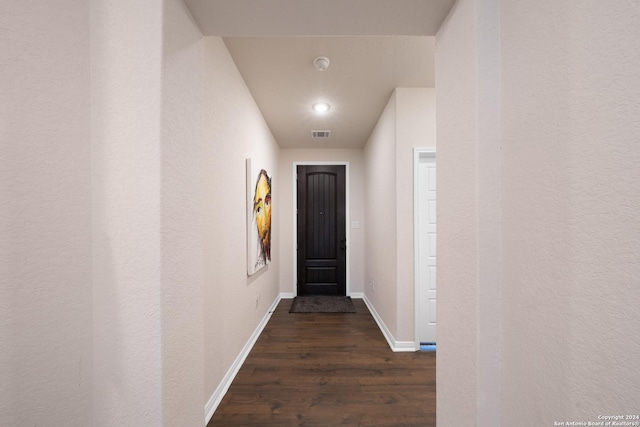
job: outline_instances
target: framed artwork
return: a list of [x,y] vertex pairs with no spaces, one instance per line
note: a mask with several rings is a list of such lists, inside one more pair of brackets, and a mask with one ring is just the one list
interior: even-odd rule
[[247,270],[249,275],[253,275],[271,262],[271,220],[272,202],[271,195],[272,181],[267,171],[259,165],[255,166],[250,158],[246,160],[247,188]]

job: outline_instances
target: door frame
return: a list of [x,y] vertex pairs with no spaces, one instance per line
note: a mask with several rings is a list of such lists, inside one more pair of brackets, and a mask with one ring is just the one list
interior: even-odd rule
[[345,166],[345,235],[347,243],[346,248],[345,290],[346,296],[351,296],[350,277],[350,235],[349,231],[350,217],[350,203],[349,192],[350,182],[349,161],[294,161],[292,170],[293,194],[292,198],[293,202],[292,210],[293,216],[293,240],[292,245],[293,249],[293,297],[297,296],[297,212],[297,166],[311,166],[316,165],[323,166],[328,165]]
[[[413,153],[414,197],[414,312],[415,316],[414,323],[414,328],[415,350],[420,350],[420,322],[421,316],[420,293],[421,289],[420,287],[419,232],[419,167],[421,158],[430,157],[436,159],[436,147],[414,147]],[[436,202],[437,200],[437,188],[436,186]],[[437,159],[436,161],[436,169],[437,167]]]

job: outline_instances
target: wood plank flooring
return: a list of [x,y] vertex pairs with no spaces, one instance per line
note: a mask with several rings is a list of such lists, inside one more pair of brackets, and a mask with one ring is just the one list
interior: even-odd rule
[[330,314],[288,313],[292,299],[281,301],[207,426],[436,426],[436,414],[435,353],[393,353],[363,301],[355,298],[356,314]]

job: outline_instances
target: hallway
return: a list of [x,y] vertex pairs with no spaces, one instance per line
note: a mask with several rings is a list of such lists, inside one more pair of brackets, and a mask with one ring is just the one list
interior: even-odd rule
[[[398,83],[360,148],[340,147],[338,128],[311,120],[316,93],[309,85],[287,106],[309,117],[298,148],[288,148],[262,111],[225,40],[252,34],[204,33],[187,4],[253,6],[254,0],[65,0],[42,2],[0,1],[0,100],[0,162],[0,347],[0,425],[85,427],[206,426],[227,388],[232,388],[213,422],[243,425],[232,413],[262,413],[267,424],[279,417],[297,423],[345,422],[382,423],[392,414],[420,418],[418,405],[434,398],[434,391],[420,388],[429,381],[404,369],[428,362],[429,355],[391,353],[388,349],[414,350],[416,341],[413,149],[437,147],[437,321],[438,325],[437,416],[438,426],[550,426],[568,420],[590,422],[609,414],[638,414],[640,390],[640,166],[640,2],[457,0],[441,22],[417,33],[433,39],[433,86]],[[294,165],[320,162],[348,164],[347,294],[365,297],[388,340],[387,346],[369,316],[342,316],[353,323],[338,336],[327,336],[319,317],[291,316],[281,306],[232,387],[230,379],[281,297],[292,298],[297,284]],[[325,38],[332,24],[346,25],[338,34],[364,38],[392,35],[377,23],[427,22],[412,6],[432,1],[345,0],[340,2],[281,0],[258,3],[303,35]],[[247,159],[273,175],[272,262],[256,275],[247,276],[248,213]],[[284,57],[300,64],[296,76],[312,78],[320,88],[337,70],[379,70],[380,56],[348,68],[345,57],[317,48],[296,59],[287,48],[278,50],[266,64],[280,64]],[[382,18],[367,20],[375,31],[364,31],[331,5],[357,12],[375,2]],[[350,103],[327,102],[333,106],[323,120],[361,110]],[[295,18],[304,8],[328,31],[310,34],[308,20]],[[331,57],[331,68],[320,73],[312,64],[319,55]],[[308,144],[315,131],[331,131],[331,138]],[[256,74],[271,88],[272,76],[258,67]],[[430,101],[423,111],[415,107],[420,97]],[[345,82],[367,83],[354,73]],[[310,329],[323,346],[307,341]],[[280,20],[260,19],[261,23],[279,25]],[[282,90],[268,99],[283,101]]]
[[208,426],[296,425],[307,426],[351,425],[366,426],[386,425],[423,426],[435,426],[436,387],[435,382],[436,353],[394,353],[390,349],[362,299],[354,299],[357,314],[292,314],[288,312],[292,300],[282,299],[211,420]]

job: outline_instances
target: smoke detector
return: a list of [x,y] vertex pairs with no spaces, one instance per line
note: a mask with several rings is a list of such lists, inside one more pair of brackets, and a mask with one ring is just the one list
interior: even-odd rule
[[316,69],[316,70],[321,71],[325,71],[329,66],[330,62],[329,58],[328,58],[324,56],[321,56],[316,58],[313,62]]

